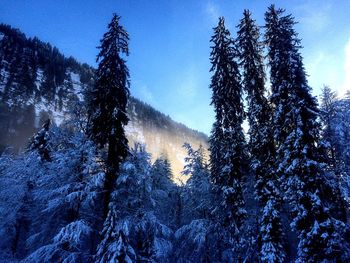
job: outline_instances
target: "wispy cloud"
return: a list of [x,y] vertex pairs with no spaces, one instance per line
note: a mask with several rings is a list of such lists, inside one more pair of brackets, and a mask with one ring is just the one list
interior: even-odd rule
[[337,92],[338,96],[343,97],[350,88],[350,37],[343,47],[343,52],[338,52],[335,54],[329,51],[322,49],[313,52],[305,57],[305,65],[308,75],[309,84],[315,89],[316,94],[320,94],[320,90],[323,85],[328,85]]
[[322,32],[330,25],[331,21],[331,14],[330,14],[332,6],[331,2],[327,1],[306,1],[299,5],[295,9],[297,15],[300,14],[300,23],[306,31]]
[[318,95],[321,93],[321,89],[324,85],[328,85],[339,93],[339,88],[341,85],[342,76],[341,67],[337,59],[337,56],[331,53],[324,49],[320,48],[316,50],[310,51],[305,57],[305,66],[308,76],[308,81],[310,85],[313,89],[314,95]]
[[182,98],[186,100],[192,100],[196,97],[199,87],[199,81],[200,77],[197,72],[196,68],[194,65],[190,65],[185,71],[185,73],[182,79],[178,84],[178,90],[177,88],[178,95]]
[[329,61],[328,55],[323,51],[319,50],[310,55],[305,57],[305,65],[307,73],[309,77],[308,78],[309,84],[315,88],[315,86],[319,84],[319,78],[318,74],[317,74],[325,63],[325,62]]
[[143,85],[139,87],[139,93],[141,97],[142,100],[150,104],[154,105],[155,101],[153,94],[149,88],[145,85]]
[[344,65],[344,80],[342,85],[339,91],[339,95],[343,96],[346,92],[346,91],[350,90],[350,39],[349,39],[344,49],[345,54]]
[[209,19],[211,24],[216,24],[220,15],[219,8],[216,4],[211,1],[208,1],[205,8],[205,12],[207,15]]
[[193,99],[196,96],[197,92],[197,82],[196,78],[192,76],[189,76],[185,78],[182,84],[181,83],[178,89],[179,96],[182,96],[184,99],[189,100]]

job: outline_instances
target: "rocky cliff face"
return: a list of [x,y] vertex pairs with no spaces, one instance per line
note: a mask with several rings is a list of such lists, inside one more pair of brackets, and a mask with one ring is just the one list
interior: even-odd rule
[[[41,42],[38,38],[29,39],[18,30],[1,23],[0,28],[0,152],[9,146],[17,150],[24,149],[28,139],[40,126],[43,121],[50,116],[58,125],[69,118],[73,111],[77,111],[86,98],[86,91],[94,84],[94,69],[86,64],[81,64],[71,57],[67,58],[59,52],[57,48],[53,47],[48,43]],[[150,106],[135,98],[131,98],[128,109],[130,122],[126,129],[131,147],[136,141],[145,144],[147,149],[152,155],[152,161],[161,156],[166,156],[170,161],[173,169],[174,179],[178,182],[187,180],[180,173],[183,167],[186,154],[182,146],[186,141],[196,148],[201,144],[206,148],[208,148],[206,135],[193,130],[173,120]]]

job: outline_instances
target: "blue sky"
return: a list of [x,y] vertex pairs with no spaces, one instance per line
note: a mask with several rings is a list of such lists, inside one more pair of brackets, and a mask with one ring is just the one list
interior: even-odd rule
[[302,39],[304,61],[309,77],[309,83],[314,89],[314,94],[318,95],[323,84],[328,84],[342,95],[350,86],[350,17],[348,13],[350,9],[350,0],[336,1],[325,0],[287,1],[265,1],[229,0],[225,1],[203,0],[83,0],[3,0],[0,6],[0,21],[18,28],[29,36],[35,36],[56,46],[67,56],[72,55],[80,61],[96,66],[95,59],[99,42],[114,11],[123,17],[121,22],[130,34],[130,55],[127,62],[130,70],[132,94],[173,118],[193,128],[209,134],[213,120],[213,109],[209,106],[211,93],[208,87],[210,82],[209,63],[210,45],[209,40],[212,34],[212,29],[216,24],[219,16],[225,16],[226,23],[234,37],[237,25],[244,9],[250,9],[259,25],[264,25],[263,17],[267,7],[272,3],[284,8],[295,16],[299,23],[296,27]]

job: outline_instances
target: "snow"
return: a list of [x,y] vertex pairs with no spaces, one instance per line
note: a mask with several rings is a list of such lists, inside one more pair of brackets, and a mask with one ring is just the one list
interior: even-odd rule
[[71,76],[74,92],[77,96],[79,100],[80,101],[84,101],[83,86],[81,82],[80,81],[80,75],[76,73],[72,72],[70,72],[70,78]]
[[37,74],[37,78],[35,82],[35,84],[37,88],[38,89],[39,89],[42,82],[43,82],[43,78],[44,76],[43,71],[42,69],[38,69]]
[[142,143],[146,143],[146,141],[143,132],[143,128],[140,126],[135,122],[129,122],[125,129],[126,134],[127,134],[133,137],[135,141]]
[[50,103],[45,99],[43,97],[41,101],[36,103],[35,106],[35,125],[38,129],[39,128],[40,114],[41,112],[45,112],[49,113],[50,118],[55,122],[58,126],[61,125],[66,118],[64,112],[57,109],[55,109],[54,105],[51,104],[53,103]]
[[3,81],[0,84],[0,96],[3,92],[5,87],[5,85],[7,81],[8,75],[8,73],[3,67],[0,72],[0,75],[2,79],[3,77]]
[[[189,147],[187,157],[180,153],[176,143],[170,139],[167,148],[177,153],[175,158],[184,162],[183,174],[190,177],[186,184],[178,186],[173,183],[169,163],[164,159],[159,159],[152,164],[150,156],[143,144],[148,136],[140,121],[131,122],[126,128],[126,133],[134,137],[138,142],[121,165],[113,185],[105,186],[108,167],[105,161],[106,152],[96,147],[85,134],[61,127],[54,127],[44,133],[51,160],[40,159],[40,150],[45,149],[42,144],[16,156],[0,155],[0,260],[14,261],[24,258],[23,262],[116,262],[123,256],[125,262],[143,261],[148,262],[166,262],[170,259],[179,262],[220,262],[257,261],[241,258],[241,252],[257,254],[263,262],[282,262],[285,258],[283,240],[281,217],[286,231],[290,222],[296,233],[286,232],[287,237],[297,234],[299,243],[286,239],[285,243],[291,251],[298,250],[299,261],[311,251],[317,251],[312,256],[326,257],[325,253],[349,250],[343,243],[342,232],[346,224],[335,219],[330,215],[332,199],[321,195],[322,186],[308,183],[321,182],[325,177],[316,178],[322,172],[316,170],[321,165],[312,158],[313,145],[304,143],[300,137],[308,135],[302,124],[314,124],[314,122],[301,122],[301,106],[305,107],[306,100],[300,99],[288,113],[296,118],[287,125],[294,126],[281,144],[278,153],[282,158],[274,162],[273,169],[279,168],[276,177],[281,174],[280,181],[266,173],[268,180],[263,186],[264,196],[259,203],[241,205],[244,201],[240,189],[250,201],[254,196],[253,191],[249,191],[234,174],[237,170],[232,160],[243,156],[237,156],[231,145],[216,154],[225,156],[218,162],[221,166],[220,175],[233,176],[228,183],[212,184],[210,171],[199,153]],[[338,116],[334,129],[342,147],[341,161],[345,163],[349,156],[347,120],[345,116]],[[39,126],[39,113],[46,110],[59,125],[65,120],[65,109],[59,111],[44,98],[35,105],[36,125]],[[83,100],[84,87],[80,82],[80,74],[69,72],[73,89],[79,100]],[[346,168],[340,167],[345,190],[349,192],[349,177]],[[162,147],[162,137],[153,130],[151,136],[156,148]],[[241,127],[240,123],[221,129],[229,136],[236,137],[235,127]],[[275,116],[283,119],[286,114],[280,104]],[[39,69],[36,84],[39,88],[43,80],[43,71]],[[280,212],[280,197],[288,201]],[[289,90],[291,86],[287,81],[280,88]],[[248,219],[244,218],[248,211],[254,210],[256,214],[248,214]],[[308,113],[317,115],[314,109],[308,109]],[[291,61],[298,62],[298,53]],[[257,169],[264,164],[256,161]],[[19,118],[15,122],[22,123],[25,119]],[[280,191],[279,186],[287,188],[287,191]],[[249,229],[261,231],[252,234]],[[41,142],[34,136],[34,143]],[[96,254],[94,245],[99,243]],[[132,115],[137,116],[134,106]],[[255,174],[247,174],[252,179]],[[240,225],[240,215],[244,222]],[[250,83],[256,85],[254,78]],[[344,115],[348,113],[345,105]],[[330,207],[324,207],[329,201]]]
[[73,222],[62,228],[58,234],[54,237],[53,241],[56,243],[62,243],[62,244],[67,242],[71,248],[74,247],[78,248],[81,243],[82,237],[85,236],[89,235],[93,230],[88,226],[84,220],[80,220]]

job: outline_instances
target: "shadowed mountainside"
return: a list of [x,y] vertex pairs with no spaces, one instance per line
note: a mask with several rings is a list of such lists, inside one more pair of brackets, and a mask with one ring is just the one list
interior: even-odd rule
[[[48,117],[53,119],[58,125],[70,118],[72,111],[77,111],[87,97],[87,92],[94,84],[94,69],[88,65],[79,63],[72,57],[67,58],[55,47],[41,41],[37,38],[28,38],[18,30],[1,23],[0,28],[0,130],[0,152],[10,146],[16,151],[24,149],[30,136],[35,132]],[[130,123],[125,129],[131,146],[136,142],[144,143],[152,156],[153,162],[157,157],[165,156],[170,160],[176,182],[188,180],[180,174],[184,164],[184,159],[186,152],[181,146],[186,142],[190,143],[196,149],[201,143],[204,148],[208,148],[206,135],[191,129],[180,123],[174,121],[169,117],[158,111],[149,105],[131,96],[128,108]]]

